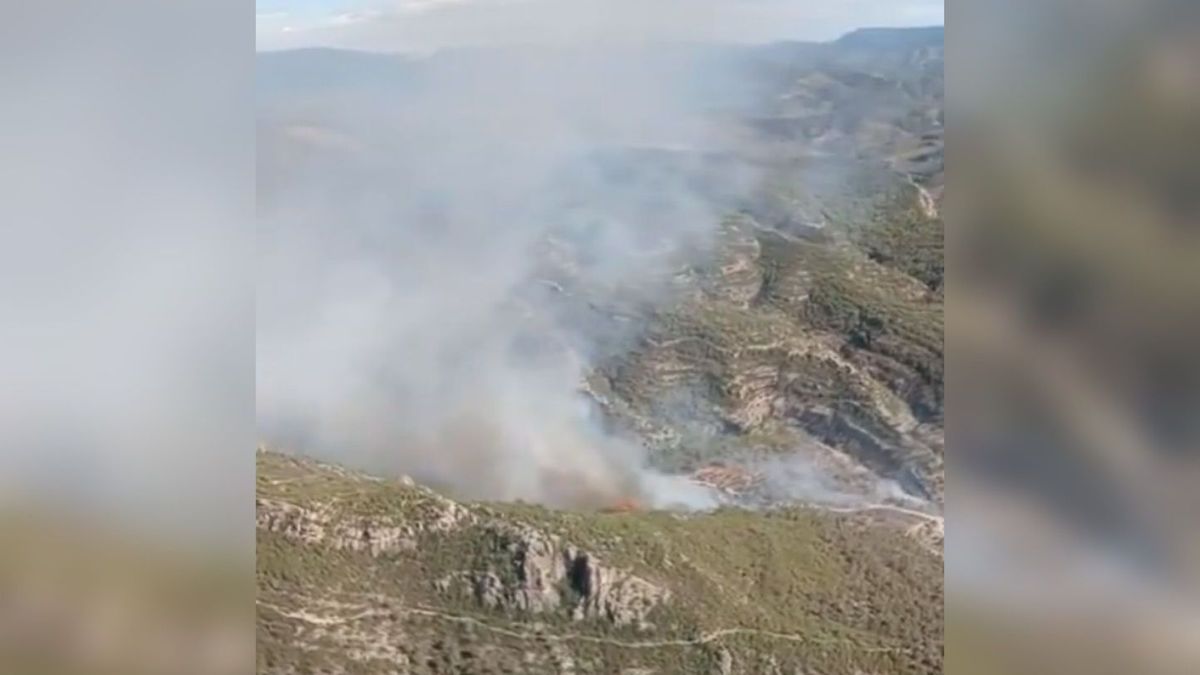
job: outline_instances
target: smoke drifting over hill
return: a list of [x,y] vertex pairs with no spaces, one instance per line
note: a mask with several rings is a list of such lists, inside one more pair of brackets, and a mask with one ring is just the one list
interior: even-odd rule
[[[547,311],[551,294],[582,292],[599,301],[654,302],[670,295],[670,275],[686,259],[704,250],[725,206],[691,179],[699,151],[719,144],[715,128],[699,115],[701,91],[721,91],[720,73],[703,67],[698,53],[680,49],[657,55],[592,50],[453,52],[418,61],[318,52],[300,55],[332,66],[307,70],[303,84],[279,76],[259,87],[269,92],[260,116],[259,183],[258,413],[261,433],[269,442],[371,469],[401,472],[472,498],[532,500],[561,506],[598,506],[631,496],[659,506],[708,504],[707,492],[682,480],[650,474],[638,444],[605,432],[580,388],[592,357],[603,347],[587,314]],[[685,168],[655,169],[629,159],[634,150],[670,155]],[[726,198],[740,190],[737,174],[725,187]]]

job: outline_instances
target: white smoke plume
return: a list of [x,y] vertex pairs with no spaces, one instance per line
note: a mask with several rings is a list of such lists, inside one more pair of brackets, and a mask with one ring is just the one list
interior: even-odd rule
[[[602,431],[581,388],[594,355],[603,348],[601,320],[585,312],[554,312],[549,306],[557,294],[587,293],[587,304],[659,302],[669,298],[671,273],[703,250],[726,206],[693,177],[723,142],[711,106],[730,104],[717,69],[707,68],[703,51],[680,47],[610,50],[586,48],[448,52],[420,60],[318,51],[260,57],[257,405],[261,435],[270,443],[373,470],[405,473],[465,497],[540,502],[558,506],[603,506],[625,498],[656,506],[711,504],[705,489],[649,471],[639,444]],[[270,68],[289,59],[304,61],[298,80]],[[726,197],[751,181],[745,172],[727,172]],[[672,166],[653,169],[647,157],[665,159]]]

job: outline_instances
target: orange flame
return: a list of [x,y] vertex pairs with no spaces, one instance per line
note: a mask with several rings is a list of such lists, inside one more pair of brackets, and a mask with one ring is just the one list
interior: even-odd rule
[[602,510],[611,513],[626,513],[641,510],[642,506],[640,502],[631,497],[624,497],[619,499],[614,504]]

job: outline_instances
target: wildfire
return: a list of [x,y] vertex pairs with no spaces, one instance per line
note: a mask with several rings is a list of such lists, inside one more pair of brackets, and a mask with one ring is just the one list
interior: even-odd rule
[[627,513],[641,510],[643,507],[639,501],[631,497],[624,497],[619,499],[613,504],[602,510],[609,513]]

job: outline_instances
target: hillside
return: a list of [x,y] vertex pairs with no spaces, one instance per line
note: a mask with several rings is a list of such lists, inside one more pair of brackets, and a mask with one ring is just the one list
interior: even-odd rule
[[886,512],[838,514],[795,508],[762,514],[732,509],[690,516],[661,513],[569,513],[527,505],[457,503],[405,480],[385,480],[268,452],[258,454],[258,672],[559,673],[931,672],[941,669],[941,560],[903,532],[914,524]]
[[[322,258],[367,262],[389,284],[353,286],[355,311],[320,315],[311,336],[339,335],[288,366],[314,378],[324,404],[326,383],[373,395],[336,411],[357,424],[322,446],[304,425],[291,425],[258,454],[259,672],[544,673],[942,673],[942,506],[944,495],[943,31],[870,29],[824,44],[788,43],[753,47],[665,46],[615,54],[462,49],[421,59],[320,49],[260,55],[259,174],[260,242],[268,251],[312,238]],[[645,486],[591,494],[591,454],[569,455],[594,441],[636,451],[636,471],[698,486],[705,504],[652,510]],[[389,358],[354,390],[317,359],[374,337]],[[387,434],[420,429],[462,407],[469,425],[419,454]],[[268,277],[273,292],[319,278],[316,258],[303,260],[295,277]],[[565,383],[569,420],[584,419],[582,438],[562,425],[561,396],[541,398],[548,380]],[[557,510],[530,503],[573,492],[590,494]],[[358,296],[389,297],[380,316],[364,314]],[[330,292],[328,283],[288,299],[302,305]],[[506,448],[513,435],[538,451]],[[288,314],[282,334],[304,325]],[[260,309],[282,303],[260,293]],[[673,89],[661,98],[648,83]]]

